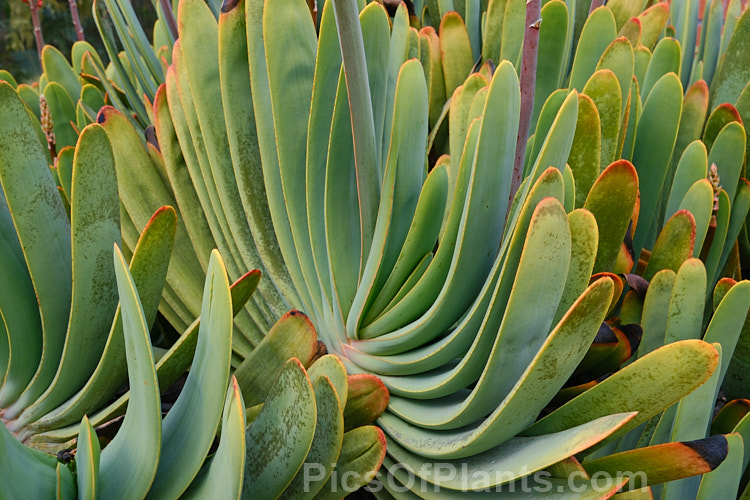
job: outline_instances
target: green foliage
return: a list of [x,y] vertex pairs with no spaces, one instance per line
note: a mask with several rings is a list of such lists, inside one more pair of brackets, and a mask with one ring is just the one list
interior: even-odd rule
[[[48,48],[44,87],[55,128],[68,126],[64,115],[100,123],[78,131],[54,130],[62,148],[52,180],[45,165],[45,128],[37,126],[9,85],[3,85],[10,123],[23,125],[3,154],[7,164],[22,163],[26,170],[0,169],[7,202],[8,253],[17,265],[8,267],[28,303],[12,321],[32,325],[38,333],[23,351],[39,365],[39,376],[21,368],[13,391],[25,391],[3,416],[29,445],[53,447],[81,435],[87,473],[72,477],[3,433],[6,448],[39,463],[42,486],[109,488],[124,476],[111,468],[111,456],[140,471],[132,495],[195,495],[221,483],[228,496],[300,497],[306,465],[324,464],[311,495],[341,491],[337,472],[352,472],[363,486],[384,462],[379,476],[392,496],[424,496],[419,483],[431,485],[430,498],[475,495],[467,490],[538,480],[532,473],[544,471],[569,495],[571,473],[584,480],[583,498],[598,498],[625,489],[621,497],[698,498],[746,494],[748,422],[741,398],[728,404],[710,425],[719,389],[743,398],[750,291],[740,268],[750,254],[747,233],[750,186],[746,179],[748,78],[741,48],[747,44],[750,12],[738,2],[708,1],[698,36],[698,0],[666,3],[614,0],[588,14],[587,2],[543,1],[541,23],[527,24],[525,2],[512,0],[415,2],[410,6],[336,0],[311,6],[301,0],[242,0],[224,3],[183,0],[177,6],[178,41],[167,27],[171,14],[162,11],[151,42],[125,0],[102,0],[94,10],[112,65],[106,70],[89,55],[70,65]],[[87,402],[101,409],[100,382],[79,397],[71,387],[94,383],[111,340],[79,349],[88,361],[71,368],[66,353],[84,343],[77,325],[90,309],[93,282],[112,290],[112,272],[78,264],[81,255],[119,238],[131,261],[132,280],[121,257],[115,260],[119,294],[122,317],[119,333],[119,378],[132,338],[147,347],[147,323],[139,311],[136,257],[152,213],[169,204],[174,237],[171,264],[160,273],[165,292],[145,298],[144,311],[159,311],[182,336],[154,363],[149,354],[128,366],[128,377],[148,377],[149,384],[89,416],[95,428],[125,413],[121,430],[101,452],[98,481],[90,427],[77,425]],[[88,208],[73,196],[82,181],[103,185],[96,195],[111,204],[114,177],[120,204],[92,241],[76,224]],[[153,409],[160,388],[170,387],[191,364],[188,379],[163,422]],[[231,325],[227,296],[243,297],[233,308],[235,330],[209,342],[196,317]],[[153,435],[131,451],[120,445],[138,417]],[[596,474],[642,470],[647,478],[625,478],[597,492]],[[39,320],[30,297],[56,279],[70,295],[39,298]],[[62,252],[27,245],[41,230],[56,235]],[[46,203],[18,213],[28,194],[43,192]],[[198,411],[195,393],[211,384],[213,401]],[[81,181],[92,158],[102,159],[107,168]],[[9,374],[16,336],[6,320]],[[203,461],[221,420],[218,453]],[[538,63],[523,64],[533,53],[532,34],[539,34]],[[434,463],[454,465],[462,474],[445,477]],[[46,256],[68,274],[48,277]],[[92,118],[84,98],[106,105]],[[317,334],[333,357],[318,358]],[[86,79],[77,71],[87,63],[97,77]],[[236,379],[222,399],[231,369]],[[47,209],[47,225],[33,226]],[[59,326],[72,308],[66,332]],[[420,479],[406,477],[404,464]]]

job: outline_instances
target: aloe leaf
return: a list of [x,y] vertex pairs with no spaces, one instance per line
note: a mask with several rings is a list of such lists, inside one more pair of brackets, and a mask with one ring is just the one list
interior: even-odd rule
[[84,416],[81,424],[77,442],[77,449],[75,462],[76,466],[76,476],[78,493],[78,497],[84,499],[95,499],[97,492],[98,473],[100,454],[100,445],[96,432],[89,422],[88,418]]
[[270,215],[283,257],[303,304],[311,306],[311,298],[305,286],[301,286],[304,281],[299,259],[294,248],[294,240],[285,203],[279,166],[278,152],[276,146],[276,128],[270,94],[268,69],[266,63],[265,43],[263,37],[263,20],[264,2],[260,0],[248,0],[245,5],[248,57],[256,128]]
[[[713,411],[711,406],[705,402],[714,399],[719,387],[721,371],[717,369],[712,374],[707,381],[678,403],[670,440],[675,441],[682,441],[700,439],[707,435]],[[712,344],[719,354],[720,363],[723,355],[720,343]]]
[[703,319],[703,311],[706,293],[706,270],[701,260],[694,258],[686,260],[680,267],[675,279],[670,300],[665,335],[665,343],[670,343],[681,340],[700,338]]
[[704,127],[702,139],[710,152],[714,142],[724,127],[730,123],[735,121],[739,122],[741,117],[737,109],[731,103],[723,103],[715,108],[709,115]]
[[[360,12],[360,19],[369,86],[372,105],[376,145],[375,149],[376,163],[378,167],[378,175],[382,177],[385,150],[378,147],[378,139],[384,137],[386,117],[386,110],[393,106],[391,90],[390,86],[391,82],[391,52],[392,43],[389,25],[389,16],[384,6],[377,3],[366,5]],[[439,39],[433,29],[434,41],[438,46],[438,51],[435,55],[440,66]],[[403,17],[400,13],[403,9],[397,10],[396,23],[400,26]],[[443,102],[435,112],[439,114],[442,110]],[[441,70],[441,77],[439,85],[444,86]]]
[[[136,131],[124,115],[109,107],[105,107],[99,113],[98,122],[107,130],[114,153],[120,197],[123,204],[138,231],[142,231],[155,211],[165,205],[175,206],[176,202],[167,181],[148,155]],[[199,314],[200,308],[199,299],[204,280],[199,261],[191,244],[183,222],[178,220],[172,260],[167,276],[168,289],[173,289],[177,299],[170,301],[173,307],[186,310],[180,319],[189,325]]]
[[56,82],[51,82],[44,88],[44,95],[47,102],[52,122],[55,139],[58,148],[69,146],[75,146],[77,139],[77,134],[70,122],[75,120],[75,107],[72,99],[64,87]]
[[443,71],[445,82],[446,95],[452,95],[455,89],[462,84],[471,71],[474,61],[469,34],[463,20],[457,12],[448,12],[442,17],[439,32]]
[[[522,434],[536,436],[572,427],[601,416],[615,413],[625,408],[631,411],[638,411],[638,415],[619,431],[618,435],[636,427],[691,392],[707,380],[718,364],[718,354],[710,344],[699,340],[686,340],[664,346],[637,360],[538,421]],[[664,382],[657,386],[646,382],[656,377]]]
[[[387,83],[385,89],[383,108],[383,120],[380,122],[380,110],[373,109],[373,119],[377,122],[380,133],[375,138],[376,158],[380,158],[380,162],[377,166],[377,173],[378,185],[382,185],[382,178],[385,167],[385,163],[390,147],[390,136],[389,132],[392,128],[392,124],[394,117],[394,104],[397,79],[401,66],[407,61],[409,53],[409,36],[410,30],[408,8],[404,5],[399,5],[391,22],[390,42],[387,73]],[[376,152],[380,143],[380,153]]]
[[629,488],[635,489],[650,485],[656,485],[662,483],[709,472],[719,466],[726,457],[728,450],[726,436],[718,435],[696,441],[669,443],[632,450],[589,461],[583,463],[585,469],[592,476],[598,472],[616,475],[616,471],[631,470],[636,469],[645,473],[635,475],[629,484]]
[[416,166],[423,163],[428,129],[428,99],[427,88],[422,69],[415,60],[402,65],[396,90],[396,107],[405,110],[394,117],[390,141],[391,145],[384,175],[381,200],[372,246],[347,323],[349,336],[356,337],[356,324],[360,321],[363,310],[388,278],[404,246],[418,203],[418,193],[423,186],[425,174],[424,170]]
[[469,130],[473,122],[469,118],[469,112],[474,98],[480,90],[488,85],[488,81],[481,74],[472,74],[455,90],[451,96],[449,108],[449,144],[449,151],[453,161],[448,165],[448,169],[450,182],[449,197],[453,195],[456,183],[457,173]]
[[40,361],[42,350],[42,328],[35,293],[20,243],[17,236],[10,211],[4,193],[0,189],[0,260],[4,263],[0,268],[0,280],[8,285],[0,288],[0,325],[2,329],[1,336],[4,344],[5,365],[0,369],[2,384],[0,388],[0,407],[6,408],[19,396],[35,373]]
[[[442,460],[441,464],[452,465],[468,475],[458,474],[447,477],[440,474],[440,470],[424,466],[431,459],[412,453],[397,443],[402,436],[389,433],[388,452],[395,460],[412,470],[420,472],[420,477],[429,483],[453,490],[464,490],[463,484],[469,478],[476,479],[473,485],[474,489],[490,488],[498,484],[507,483],[530,473],[544,468],[587,448],[615,432],[633,418],[633,412],[605,416],[567,430],[531,437],[515,437],[487,451],[468,457],[450,460]],[[386,412],[379,422],[384,425],[396,418]]]
[[440,40],[436,31],[430,26],[425,26],[420,31],[420,60],[426,72],[430,101],[429,123],[432,130],[439,126],[440,119],[447,97],[445,86],[445,79],[442,66],[440,46]]
[[[322,290],[328,301],[332,301],[331,282],[325,234],[325,174],[334,108],[341,68],[341,51],[338,40],[332,2],[326,2],[319,14],[319,38],[310,117],[308,125],[306,166],[307,214],[313,253],[318,277]],[[385,39],[387,48],[388,32],[386,28]],[[380,35],[382,30],[373,30]]]
[[[180,109],[176,109],[174,99],[169,103],[169,87],[174,88],[174,69],[167,72],[167,84],[161,85],[156,94],[154,102],[154,115],[156,127],[157,138],[164,161],[166,171],[189,236],[202,267],[207,265],[207,257],[216,245],[207,220],[207,215],[190,174],[197,160],[194,148],[180,145],[177,128],[186,124],[175,122],[184,119]],[[178,117],[173,119],[173,114]],[[187,167],[190,162],[192,167]],[[184,141],[186,136],[182,135]],[[184,134],[184,130],[179,133]]]
[[236,379],[232,378],[227,391],[223,407],[222,428],[219,445],[215,453],[206,462],[183,496],[185,498],[204,498],[208,495],[214,495],[220,491],[226,494],[226,498],[239,498],[241,492],[243,479],[246,447],[245,442],[245,409],[241,394]]
[[576,131],[568,160],[571,169],[575,178],[575,207],[582,207],[586,197],[599,174],[601,159],[601,132],[600,115],[593,100],[585,94],[578,94],[578,120],[576,124]]
[[544,21],[539,27],[538,56],[534,98],[534,108],[532,117],[531,128],[535,126],[535,119],[539,114],[544,103],[549,95],[554,91],[559,88],[563,77],[564,67],[567,31],[569,13],[565,2],[558,0],[554,0],[546,3],[541,10],[541,16]]
[[598,62],[609,45],[618,36],[614,17],[610,9],[599,7],[593,11],[586,20],[578,40],[578,45],[571,70],[570,83],[570,88],[581,91],[588,80],[595,71]]
[[347,403],[348,395],[348,379],[346,369],[341,360],[336,355],[327,354],[316,360],[308,369],[308,376],[314,385],[317,379],[326,377],[334,388],[339,399],[342,412]]
[[720,381],[724,378],[736,346],[750,306],[750,294],[746,291],[750,286],[750,281],[743,280],[729,290],[722,300],[715,312],[706,330],[704,337],[705,342],[717,342],[721,344],[724,358],[722,359]]
[[[619,160],[606,168],[598,178],[589,191],[585,202],[583,206],[593,214],[596,219],[598,228],[598,245],[593,272],[600,272],[611,269],[619,252],[632,216],[638,194],[638,178],[635,168],[625,160]],[[611,200],[618,197],[618,204],[614,205]]]
[[[504,397],[536,353],[551,325],[556,307],[546,308],[542,314],[538,304],[558,304],[564,288],[570,261],[570,232],[564,210],[557,200],[545,199],[535,208],[529,228],[514,285],[488,362],[474,390],[467,397],[451,398],[451,405],[442,400],[429,400],[421,401],[392,398],[390,405],[391,411],[404,418],[421,426],[440,429],[453,429],[470,423],[489,411]],[[540,290],[529,276],[548,275],[554,285]],[[500,367],[508,374],[500,381],[495,374]],[[517,332],[536,332],[536,335],[526,335],[521,342]],[[539,314],[529,315],[528,310],[537,310]]]
[[643,274],[644,279],[649,280],[658,272],[664,269],[669,269],[676,271],[683,262],[692,256],[696,238],[696,229],[695,218],[688,210],[679,210],[669,219],[660,233],[653,247],[653,251]]
[[[626,89],[630,86],[635,69],[635,55],[633,51],[633,47],[627,39],[621,37],[614,40],[602,55],[596,67],[597,72],[606,69],[612,71],[617,78],[620,89]],[[624,114],[624,108],[626,104],[624,98],[621,102],[621,114]],[[584,86],[584,92],[586,91]]]
[[738,185],[738,181],[742,171],[746,141],[745,131],[742,124],[737,122],[731,122],[722,128],[712,145],[710,151],[708,158],[708,165],[716,165],[721,183],[722,187],[725,189],[730,200],[734,200],[735,195]]
[[[32,425],[33,430],[44,430],[70,424],[82,417],[89,408],[96,408],[107,402],[127,380],[127,370],[121,314],[119,309],[115,315],[101,358],[94,372],[85,385],[78,393],[56,409],[48,413]],[[129,268],[140,297],[148,325],[152,324],[155,319],[168,266],[176,224],[176,215],[172,207],[166,207],[156,212],[142,234],[134,251]]]
[[[187,1],[180,4],[178,15],[182,53],[181,63],[184,67],[190,89],[197,122],[195,126],[202,136],[208,162],[203,168],[209,169],[206,175],[213,177],[216,191],[215,210],[223,212],[223,219],[226,223],[225,236],[236,244],[235,261],[241,271],[257,268],[265,271],[255,245],[240,197],[227,138],[226,123],[221,114],[214,111],[223,106],[221,90],[215,83],[219,71],[218,56],[218,27],[205,2]],[[286,308],[271,280],[264,280],[260,285],[260,291],[278,315]],[[253,319],[262,330],[270,325],[262,321],[262,315],[256,312]],[[210,66],[204,61],[211,61],[216,63]]]
[[343,412],[344,418],[345,432],[373,423],[385,410],[389,401],[389,392],[379,378],[370,374],[354,374],[348,376],[348,395]]
[[313,441],[316,424],[316,410],[313,389],[301,363],[295,359],[290,359],[284,365],[259,414],[246,430],[246,460],[243,487],[243,497],[264,498],[275,498],[285,490],[303,464]]
[[59,405],[83,386],[95,368],[106,343],[108,331],[117,307],[114,268],[109,258],[113,244],[120,245],[120,210],[113,154],[106,132],[100,125],[93,124],[82,131],[73,161],[71,213],[72,290],[71,311],[65,345],[56,375],[46,392],[18,418],[22,421],[32,421]]
[[[373,111],[362,36],[362,30],[357,13],[352,2],[335,0],[333,4],[339,35],[344,72],[346,76],[346,86],[350,104],[349,108],[355,156],[356,185],[359,196],[359,212],[361,233],[362,263],[366,259],[375,225],[378,201],[377,178],[377,144],[374,126]],[[386,131],[390,125],[386,122]]]
[[[194,357],[200,323],[200,317],[190,325],[169,350],[160,357],[156,364],[157,376],[161,387],[170,387],[189,367]],[[248,296],[259,279],[257,272],[249,272],[232,285],[231,292],[234,312],[243,307]],[[93,425],[98,426],[123,414],[130,400],[130,393],[126,393],[108,406],[90,417]],[[64,442],[76,435],[77,427],[66,427],[61,429],[47,432],[31,438],[32,442]]]
[[373,478],[383,462],[386,451],[386,439],[381,430],[374,426],[363,426],[344,433],[341,452],[336,463],[336,481],[331,475],[315,498],[323,500],[331,500],[339,498],[343,492],[353,492],[365,485]]
[[161,438],[161,413],[158,384],[149,339],[148,329],[138,295],[120,250],[115,247],[115,268],[121,305],[126,352],[128,363],[128,376],[132,400],[118,433],[102,452],[99,470],[99,494],[104,498],[114,496],[121,498],[143,498],[148,491],[156,473],[159,459]]
[[[92,7],[92,13],[110,62],[105,74],[105,67],[93,60],[93,55],[89,61],[96,70],[98,76],[103,85],[109,85],[108,80],[116,81],[116,86],[124,88],[124,93],[128,102],[142,121],[148,116],[138,88],[143,84],[141,81],[143,77],[142,73],[131,77],[130,73],[119,56],[120,52],[118,40],[120,36],[116,29],[107,0],[94,0]],[[84,66],[87,60],[84,56]]]
[[214,438],[221,416],[221,404],[223,391],[230,369],[232,319],[230,290],[226,272],[218,252],[214,250],[209,263],[201,313],[201,322],[194,359],[183,389],[162,423],[162,450],[156,477],[149,491],[149,497],[179,496],[188,486],[200,468]]
[[676,183],[681,181],[680,176],[676,174],[672,175],[676,168],[679,168],[678,163],[691,143],[700,138],[708,111],[709,91],[708,87],[704,81],[698,81],[689,88],[685,94],[682,115],[680,121],[680,125],[675,145],[669,177],[673,178],[672,183]]
[[80,75],[83,69],[83,61],[84,57],[87,52],[101,64],[101,59],[95,48],[89,43],[85,41],[76,41],[71,48],[71,60],[73,67],[74,75]]
[[[637,132],[637,125],[642,113],[642,102],[639,95],[639,80],[637,74],[637,65],[636,65],[633,78],[630,85],[626,107],[627,122],[623,124],[621,135],[618,144],[618,150],[623,158],[632,161],[633,154]],[[636,63],[638,60],[638,52],[636,52]]]
[[39,396],[53,379],[62,352],[70,308],[71,282],[70,234],[68,218],[47,165],[42,147],[29,121],[27,109],[11,86],[6,83],[0,83],[0,135],[3,146],[0,150],[0,178],[7,203],[13,217],[13,221],[38,301],[42,324],[43,347],[42,360],[29,387],[11,409],[6,411],[5,418],[11,418]]
[[[719,188],[719,209],[716,213],[716,226],[710,248],[706,257],[706,276],[714,276],[709,283],[714,283],[718,277],[718,273],[722,271],[719,266],[723,254],[729,255],[729,253],[734,246],[734,243],[727,245],[729,233],[729,226],[731,215],[731,204],[725,190]],[[732,234],[739,235],[738,226],[740,224],[736,215],[732,223]],[[727,261],[723,260],[724,264]],[[725,246],[730,248],[724,248]]]
[[362,321],[366,324],[375,319],[395,301],[409,277],[409,273],[413,272],[423,259],[425,255],[433,249],[438,239],[440,229],[443,219],[434,215],[444,213],[447,202],[449,180],[446,165],[438,165],[432,169],[423,185],[406,238],[391,272],[380,288],[379,292],[366,311]]
[[[723,221],[726,233],[725,242],[732,242],[736,241],[739,235],[744,221],[750,207],[750,184],[744,179],[740,179],[739,187],[735,198],[731,204],[731,213],[727,214],[730,210],[726,194],[722,189],[719,200],[720,202],[719,212],[717,215],[717,228],[714,239],[720,241],[721,237],[720,230]],[[713,261],[710,253],[707,262],[715,265],[710,269],[714,271],[712,283],[720,277],[715,273],[724,267],[728,259],[733,246],[724,244],[722,248],[721,255],[717,261]]]
[[[157,88],[157,81],[162,77],[161,68],[147,40],[140,23],[136,18],[132,6],[128,3],[115,0],[105,0],[107,16],[111,23],[110,27],[114,27],[118,39],[122,45],[132,74],[126,77],[123,73],[119,72],[122,80],[130,79],[137,80],[142,90],[151,100]],[[109,58],[113,59],[111,53]]]
[[[239,251],[229,233],[228,224],[220,203],[214,178],[210,173],[208,156],[198,124],[196,111],[192,101],[192,94],[184,65],[181,41],[177,40],[172,54],[175,64],[168,68],[166,82],[168,104],[177,139],[180,143],[189,176],[184,182],[191,182],[200,203],[199,207],[205,216],[212,239],[207,242],[203,239],[195,244],[195,250],[200,261],[205,264],[214,245],[225,255],[226,262],[231,272],[240,272],[236,260]],[[168,141],[165,145],[165,159],[168,164],[167,168],[168,176],[175,167],[169,164],[171,160]],[[187,226],[193,226],[201,223],[196,220],[188,221]],[[176,185],[176,196],[181,196],[182,189]],[[188,229],[188,234],[198,232],[198,228]],[[185,215],[189,216],[191,212],[186,210]]]
[[714,201],[714,191],[709,179],[701,179],[694,184],[686,193],[678,208],[678,211],[685,210],[689,211],[694,217],[695,227],[695,241],[693,245],[693,257],[698,257],[701,253],[703,246],[709,227],[713,213]]
[[[750,79],[750,65],[748,61],[748,53],[744,48],[750,35],[750,15],[746,8],[732,31],[728,31],[731,35],[724,56],[717,69],[712,86],[711,101],[714,105],[729,102],[736,102],[745,85]],[[729,27],[729,21],[725,29],[725,38]],[[731,14],[726,17],[731,18]]]
[[287,359],[293,357],[297,358],[304,364],[308,364],[317,350],[317,339],[312,322],[303,314],[298,311],[291,311],[282,317],[272,328],[252,353],[237,369],[233,374],[237,379],[241,389],[245,403],[249,407],[261,403],[265,399],[272,387],[275,376],[282,368]]
[[661,2],[653,5],[639,14],[637,18],[640,22],[642,27],[641,44],[652,51],[658,40],[660,35],[666,26],[670,11],[668,2]]
[[56,469],[57,459],[52,456],[25,446],[14,437],[8,430],[4,424],[0,428],[0,465],[5,474],[14,479],[3,481],[0,485],[0,494],[6,498],[22,498],[32,494],[35,498],[55,498],[57,480]]
[[16,80],[12,75],[11,73],[6,70],[0,70],[0,80],[5,82],[12,86],[15,90],[17,90],[18,84]]
[[677,211],[680,204],[691,187],[697,182],[707,177],[708,173],[707,152],[703,143],[699,140],[695,140],[688,145],[681,154],[681,157],[676,165],[676,169],[667,204],[665,214],[667,220]]
[[347,319],[358,291],[358,284],[362,270],[362,251],[367,252],[374,261],[377,257],[379,252],[362,248],[362,230],[359,212],[359,196],[356,187],[356,171],[350,168],[355,159],[355,154],[345,76],[344,72],[340,71],[338,81],[334,112],[331,127],[331,134],[326,164],[323,196],[317,196],[324,200],[324,226],[318,236],[324,236],[331,286],[327,293],[336,308],[341,308],[341,316]]
[[568,213],[568,224],[571,234],[571,258],[565,285],[562,296],[552,323],[557,323],[587,288],[592,274],[598,241],[598,224],[593,214],[586,209],[578,209]]
[[[317,413],[315,432],[312,444],[302,467],[280,497],[290,499],[308,499],[313,497],[319,489],[323,487],[335,465],[342,447],[344,432],[344,423],[341,404],[336,390],[328,377],[322,376],[313,381],[313,388]],[[310,469],[317,468],[314,480],[310,480]]]
[[76,491],[77,485],[72,471],[64,464],[58,461],[56,469],[56,486],[55,497],[59,500],[73,500],[77,498]]
[[[599,115],[601,127],[601,164],[599,171],[603,170],[609,165],[616,160],[618,155],[617,151],[618,141],[621,134],[621,123],[620,114],[627,104],[627,100],[622,98],[621,88],[629,89],[621,86],[612,70],[603,69],[596,72],[589,80],[583,88],[583,93],[590,97],[596,106]],[[627,82],[629,84],[630,77]]]
[[[634,147],[633,162],[639,174],[641,190],[641,216],[633,243],[635,255],[639,255],[641,249],[645,246],[650,246],[646,238],[654,220],[676,138],[679,119],[682,109],[682,88],[675,74],[667,74],[659,80],[649,94],[638,122]],[[672,125],[665,126],[666,122]]]
[[[81,93],[81,83],[77,75],[63,54],[58,49],[51,45],[47,45],[43,48],[41,58],[42,68],[44,73],[47,77],[48,82],[56,82],[63,87],[71,98],[77,98]],[[41,92],[47,92],[44,87]]]

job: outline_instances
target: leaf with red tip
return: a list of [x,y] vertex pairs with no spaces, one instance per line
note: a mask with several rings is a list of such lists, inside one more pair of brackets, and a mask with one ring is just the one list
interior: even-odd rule
[[344,410],[345,430],[349,431],[358,427],[372,423],[385,411],[389,400],[389,393],[384,384],[375,375],[365,374],[355,374],[348,376],[348,396]]
[[[591,188],[583,207],[592,212],[596,218],[599,231],[599,243],[593,272],[601,272],[611,270],[626,234],[631,218],[638,194],[639,184],[638,176],[632,164],[626,160],[618,160],[603,171]],[[618,203],[612,203],[615,198]]]
[[641,32],[641,44],[651,51],[658,40],[665,27],[669,16],[669,6],[668,2],[661,2],[650,7],[638,15],[637,19],[641,22],[642,31]]
[[270,390],[274,380],[284,364],[291,358],[298,358],[304,365],[308,365],[317,351],[317,337],[314,326],[307,316],[298,311],[291,311],[286,314],[272,327],[263,340],[234,372],[240,386],[246,407],[250,407],[263,402]]
[[736,108],[731,103],[723,103],[715,108],[711,113],[708,118],[705,125],[702,139],[706,147],[709,152],[720,132],[726,125],[732,122],[737,122],[742,123],[740,115]]
[[665,225],[658,237],[644,274],[644,279],[649,280],[660,270],[667,269],[677,271],[684,261],[692,257],[695,240],[695,220],[692,214],[686,210],[680,210],[673,215]]

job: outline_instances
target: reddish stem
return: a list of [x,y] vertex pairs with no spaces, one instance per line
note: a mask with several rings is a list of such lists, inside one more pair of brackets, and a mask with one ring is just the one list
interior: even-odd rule
[[85,38],[78,11],[76,0],[69,0],[69,5],[71,13],[73,24],[75,29],[76,35],[78,41],[85,41]]
[[541,11],[541,0],[527,0],[526,12],[525,29],[520,77],[521,100],[520,117],[516,153],[512,177],[509,204],[510,205],[519,187],[521,182],[528,135],[533,111],[538,52],[539,30]]
[[28,4],[30,8],[32,20],[33,30],[34,35],[38,52],[38,56],[41,64],[42,58],[42,52],[44,45],[44,43],[39,15],[38,10],[39,6],[36,0],[29,0]]

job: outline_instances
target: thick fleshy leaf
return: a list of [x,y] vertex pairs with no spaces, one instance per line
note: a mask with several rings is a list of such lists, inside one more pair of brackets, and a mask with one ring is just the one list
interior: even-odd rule
[[250,407],[263,402],[274,384],[275,377],[280,371],[289,358],[298,358],[303,364],[309,364],[317,350],[317,337],[312,323],[305,315],[298,311],[291,311],[282,317],[271,329],[260,344],[254,349],[249,357],[235,370],[234,375],[237,379],[246,405]]
[[182,498],[192,498],[199,499],[216,494],[220,491],[226,494],[226,498],[239,498],[242,488],[246,448],[245,443],[245,409],[241,394],[236,379],[232,378],[225,399],[222,420],[222,429],[218,449],[204,465]]
[[27,109],[12,87],[3,81],[0,85],[0,136],[2,143],[0,150],[0,179],[8,206],[10,210],[38,302],[41,317],[43,340],[42,360],[35,375],[26,391],[5,414],[5,418],[12,418],[42,394],[54,377],[62,351],[69,317],[71,289],[71,269],[70,228],[66,211],[48,167],[43,150],[30,121]]
[[75,458],[76,470],[76,476],[79,498],[90,499],[96,498],[100,455],[100,444],[96,432],[86,416],[81,423],[77,444],[77,449]]
[[[638,195],[638,177],[635,169],[631,163],[625,160],[619,160],[606,168],[598,178],[588,193],[584,206],[588,210],[596,217],[599,232],[598,247],[593,272],[600,272],[610,270],[616,259],[626,234],[633,212]],[[615,199],[619,200],[616,204],[611,201]]]
[[120,498],[135,499],[144,498],[155,476],[158,464],[161,444],[161,413],[159,391],[147,327],[138,295],[129,272],[119,249],[115,246],[115,269],[121,306],[131,400],[121,427],[115,437],[102,452],[99,470],[99,494],[104,498],[116,496]]
[[583,463],[585,469],[592,476],[598,472],[616,475],[617,471],[636,470],[644,472],[635,476],[628,486],[633,489],[662,483],[709,472],[713,470],[721,464],[727,456],[728,450],[727,437],[720,435],[695,441],[670,443],[632,450],[594,460],[588,461]]
[[316,410],[313,389],[301,363],[295,359],[290,359],[284,365],[258,415],[246,431],[246,454],[245,473],[243,483],[243,496],[250,498],[277,498],[290,483],[303,464],[313,441],[316,424]]
[[156,477],[149,491],[150,498],[179,496],[188,487],[200,468],[213,442],[221,416],[223,390],[229,375],[231,354],[232,322],[231,301],[228,278],[218,251],[214,250],[208,268],[201,313],[201,321],[195,355],[187,378],[179,396],[165,417],[162,424],[162,449]]
[[[522,434],[532,436],[537,436],[570,428],[601,416],[616,413],[623,410],[638,411],[638,415],[627,423],[618,434],[636,427],[691,392],[707,380],[718,364],[718,352],[709,344],[699,340],[686,340],[667,345],[637,360],[538,421]],[[651,384],[649,380],[661,380],[661,384]]]

